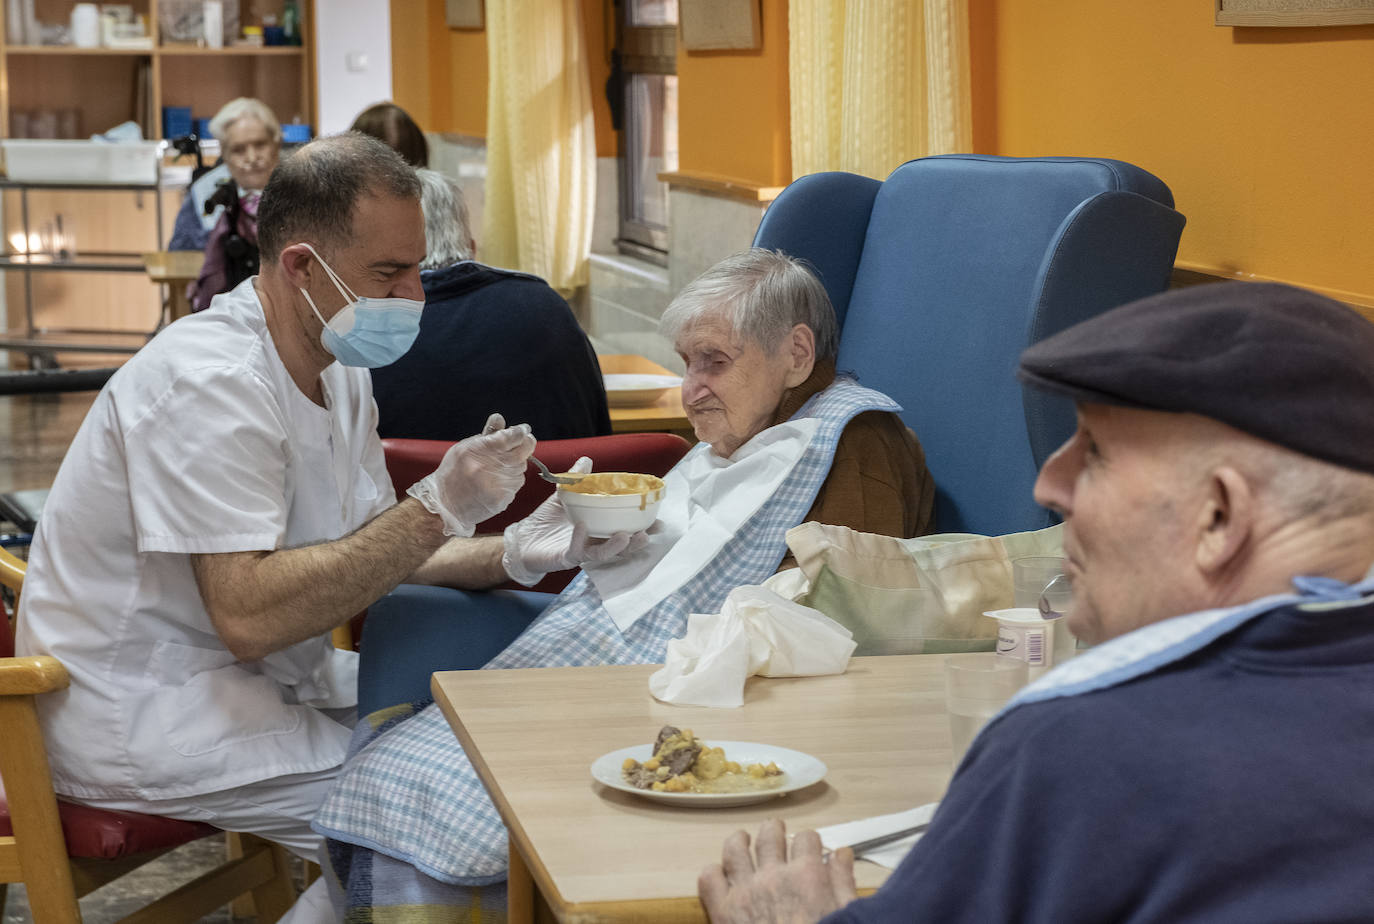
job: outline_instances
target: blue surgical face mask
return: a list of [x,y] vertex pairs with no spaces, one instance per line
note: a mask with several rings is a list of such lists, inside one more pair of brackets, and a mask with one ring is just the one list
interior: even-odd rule
[[322,346],[341,363],[347,366],[373,368],[389,365],[405,354],[413,344],[417,336],[424,302],[400,297],[373,298],[356,296],[308,243],[304,243],[317,260],[346,302],[345,306],[326,322],[306,289],[299,289],[324,327],[321,336]]

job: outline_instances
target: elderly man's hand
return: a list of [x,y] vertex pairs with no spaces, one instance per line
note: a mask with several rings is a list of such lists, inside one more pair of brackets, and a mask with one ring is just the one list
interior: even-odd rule
[[778,924],[810,924],[856,899],[852,851],[842,847],[825,862],[819,836],[813,831],[803,831],[794,838],[789,859],[784,823],[774,818],[761,825],[755,851],[751,854],[748,833],[739,830],[725,841],[721,865],[706,868],[699,878],[699,896],[713,924],[751,924],[755,922],[774,922]]
[[[644,532],[618,533],[604,540],[590,539],[581,524],[574,525],[568,517],[559,494],[557,490],[527,518],[508,526],[504,534],[503,566],[512,579],[526,586],[533,586],[548,573],[611,560],[642,549],[648,540]],[[570,469],[571,473],[584,474],[591,471],[592,459],[582,456]]]
[[501,414],[491,414],[481,434],[462,440],[449,448],[435,471],[408,489],[407,493],[418,500],[431,512],[441,517],[446,535],[471,537],[477,524],[502,511],[509,505],[524,481],[527,460],[534,450],[536,442],[527,424],[506,428]]

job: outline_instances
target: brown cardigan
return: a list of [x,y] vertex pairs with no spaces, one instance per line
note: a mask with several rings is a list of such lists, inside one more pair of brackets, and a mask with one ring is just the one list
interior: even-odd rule
[[[846,526],[858,531],[908,538],[933,531],[934,483],[926,467],[919,440],[895,413],[869,410],[854,417],[841,434],[829,473],[804,521]],[[806,381],[785,393],[770,425],[775,425],[790,419],[810,397],[830,385],[836,376],[834,362],[819,361]],[[789,555],[781,567],[791,567],[795,564]]]

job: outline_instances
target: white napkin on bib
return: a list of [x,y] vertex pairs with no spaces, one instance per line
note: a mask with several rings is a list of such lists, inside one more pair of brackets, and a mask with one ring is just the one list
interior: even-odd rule
[[737,707],[742,705],[745,679],[753,674],[768,677],[802,676],[843,673],[856,646],[848,629],[813,608],[802,606],[765,587],[748,585],[731,590],[719,614],[690,614],[685,637],[668,642],[665,664],[649,678],[650,693],[661,701],[682,705]]

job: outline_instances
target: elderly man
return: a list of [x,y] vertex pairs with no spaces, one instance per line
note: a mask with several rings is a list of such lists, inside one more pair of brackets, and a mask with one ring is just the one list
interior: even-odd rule
[[856,902],[849,850],[823,863],[815,833],[798,835],[789,858],[780,822],[765,824],[752,857],[743,831],[727,841],[722,865],[703,872],[700,895],[713,921],[937,921],[1002,922],[1352,921],[1374,919],[1374,733],[1374,326],[1330,299],[1281,285],[1230,283],[1166,293],[1108,312],[1027,349],[1021,360],[1022,379],[1078,401],[1079,430],[1042,468],[1035,497],[1064,516],[1066,565],[1075,589],[1067,620],[1074,634],[1098,645],[1023,691],[980,735],[960,767],[927,833],[877,893]]
[[[422,297],[418,265],[426,250],[417,178],[394,151],[373,139],[351,134],[314,142],[277,170],[264,195],[260,221],[264,270],[202,312],[167,327],[117,373],[94,403],[56,477],[33,544],[16,634],[19,653],[56,655],[71,673],[71,687],[39,702],[57,792],[96,806],[198,820],[271,839],[314,861],[323,845],[308,823],[342,761],[354,719],[356,655],[333,650],[328,632],[404,579],[488,587],[507,578],[502,558],[521,571],[568,558],[571,531],[551,522],[522,529],[533,550],[493,537],[470,539],[475,525],[511,502],[535,442],[526,428],[505,428],[495,415],[485,432],[456,444],[436,470],[396,504],[384,464],[366,368],[400,356],[415,338]],[[322,888],[312,888],[297,906],[295,920],[334,920]],[[627,543],[618,538],[571,554],[615,554]]]
[[[664,314],[663,327],[687,365],[682,400],[701,441],[666,477],[666,495],[645,547],[611,565],[588,567],[488,668],[662,662],[669,641],[685,632],[689,613],[717,612],[731,588],[766,580],[785,558],[787,529],[813,517],[867,531],[910,537],[930,529],[933,489],[918,442],[897,416],[893,401],[835,373],[836,319],[823,286],[803,264],[782,254],[755,249],[726,259],[688,285]],[[407,903],[458,904],[470,901],[462,886],[489,886],[492,893],[477,899],[484,908],[501,901],[507,861],[506,832],[440,711],[433,705],[397,725],[397,713],[378,712],[376,733],[360,724],[351,761],[316,819],[315,828],[340,843],[332,851],[336,869],[349,886],[350,913],[362,919],[387,896],[405,895]],[[426,638],[426,656],[409,691],[388,701],[423,695],[430,671],[464,665],[461,641],[442,637],[456,615],[447,612]],[[515,579],[532,586],[543,572],[508,569]],[[507,531],[507,542],[519,540],[525,528],[518,523]],[[369,641],[365,661],[386,656]],[[486,602],[472,599],[468,605],[480,613]]]
[[381,437],[453,440],[480,430],[489,412],[500,412],[508,423],[526,423],[543,440],[610,434],[611,426],[604,383],[593,347],[565,300],[542,279],[528,274],[485,266],[474,259],[475,251],[465,200],[456,181],[435,171],[421,169],[422,205],[426,223],[427,252],[420,266],[426,301],[418,342],[399,360],[372,373]]

